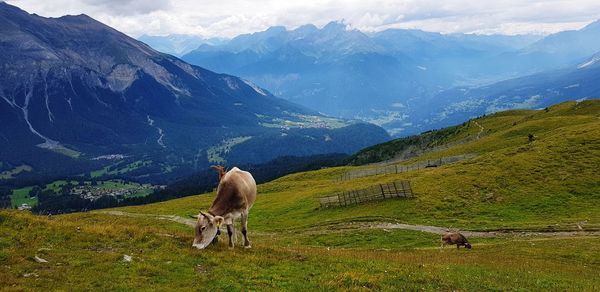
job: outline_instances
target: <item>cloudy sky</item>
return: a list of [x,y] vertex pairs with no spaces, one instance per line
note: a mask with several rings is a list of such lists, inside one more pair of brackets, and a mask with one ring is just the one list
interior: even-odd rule
[[142,35],[193,34],[208,37],[232,37],[239,34],[264,30],[270,26],[281,25],[291,28],[308,23],[321,26],[332,20],[343,20],[348,26],[365,31],[376,31],[388,28],[414,28],[445,33],[458,32],[490,34],[494,33],[515,34],[529,33],[544,34],[570,29],[578,29],[595,20],[600,19],[600,0],[410,0],[299,0],[255,0],[251,1],[235,0],[35,0],[8,0],[7,2],[31,13],[53,17],[69,14],[87,14],[134,37]]

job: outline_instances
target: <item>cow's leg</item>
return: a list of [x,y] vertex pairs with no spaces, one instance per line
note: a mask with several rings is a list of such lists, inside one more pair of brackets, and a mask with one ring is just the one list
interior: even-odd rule
[[228,224],[227,226],[227,230],[229,238],[229,247],[232,248],[234,247],[234,229],[233,224]]
[[248,238],[247,233],[247,228],[248,214],[247,212],[243,212],[241,215],[242,233],[244,237],[244,247],[247,248],[251,248],[251,244]]

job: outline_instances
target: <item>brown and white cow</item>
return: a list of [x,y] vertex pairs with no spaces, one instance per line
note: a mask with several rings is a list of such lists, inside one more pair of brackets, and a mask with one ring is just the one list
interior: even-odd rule
[[220,180],[217,190],[217,195],[212,205],[207,212],[200,212],[197,223],[195,227],[195,237],[193,243],[193,247],[200,249],[207,247],[216,237],[221,224],[226,224],[229,238],[229,246],[234,247],[235,234],[234,223],[234,219],[241,218],[242,232],[244,239],[244,247],[250,249],[251,245],[247,235],[247,226],[248,214],[256,199],[257,191],[255,180],[249,172],[243,171],[236,167],[226,172]]

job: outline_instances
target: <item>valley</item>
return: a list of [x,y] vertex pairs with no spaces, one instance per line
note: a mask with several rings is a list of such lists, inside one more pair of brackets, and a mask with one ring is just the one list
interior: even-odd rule
[[38,197],[44,192],[48,192],[47,196],[55,196],[59,194],[67,195],[78,198],[94,201],[104,197],[111,197],[117,200],[122,200],[127,198],[147,196],[154,191],[165,186],[155,186],[148,184],[143,184],[128,182],[123,180],[89,181],[84,180],[74,181],[70,181],[58,180],[44,186],[45,187],[33,186],[23,187],[12,190],[12,194],[11,199],[13,208],[20,207],[25,204],[29,207],[35,207],[38,203]]
[[199,4],[186,1],[80,1],[0,0],[0,291],[14,291],[600,291],[600,81],[600,5],[587,1],[504,1],[483,3],[419,1],[290,2],[232,1]]
[[[598,174],[600,101],[591,101],[561,103],[544,110],[517,110],[497,113],[474,120],[461,127],[442,132],[445,143],[479,135],[482,126],[486,133],[478,139],[397,162],[401,165],[458,154],[477,153],[476,157],[451,164],[395,174],[383,174],[344,181],[335,181],[341,174],[373,165],[335,167],[289,175],[259,186],[257,201],[250,214],[249,233],[254,247],[228,249],[224,240],[204,250],[191,249],[193,215],[208,208],[215,196],[214,192],[154,204],[56,216],[49,218],[11,211],[0,211],[2,233],[11,235],[1,241],[3,264],[0,268],[2,281],[15,289],[36,289],[68,287],[78,289],[144,289],[149,288],[182,289],[241,289],[258,286],[263,290],[329,289],[392,290],[396,287],[431,290],[503,290],[517,287],[530,290],[593,290],[598,287],[600,212]],[[411,180],[415,194],[415,199],[377,201],[347,207],[320,209],[318,198],[324,195],[399,179]],[[474,249],[440,248],[438,231],[434,227],[458,230],[468,235]],[[393,151],[389,143],[368,151]],[[27,233],[18,231],[24,226],[44,226]],[[81,266],[91,266],[107,271],[99,275]],[[413,230],[420,225],[428,226],[426,232]],[[36,263],[33,256],[45,259],[49,263]],[[530,132],[535,135],[534,142],[527,139]],[[433,147],[437,139],[423,147]],[[130,261],[123,260],[125,254],[132,257]],[[116,278],[128,281],[109,281]]]
[[[545,36],[533,35],[498,35],[455,33],[447,34],[414,29],[399,29],[391,28],[374,32],[360,30],[341,21],[332,21],[321,27],[307,24],[294,28],[275,26],[262,31],[239,35],[219,43],[199,41],[197,48],[181,56],[186,61],[215,71],[241,76],[251,81],[283,98],[334,117],[362,120],[383,127],[394,137],[403,137],[434,129],[444,128],[481,115],[514,108],[538,109],[563,101],[597,97],[599,91],[595,81],[598,73],[587,67],[594,64],[595,56],[600,50],[600,43],[596,40],[600,32],[600,21],[592,22],[579,29],[559,32]],[[160,43],[162,47],[170,43],[166,37]]]

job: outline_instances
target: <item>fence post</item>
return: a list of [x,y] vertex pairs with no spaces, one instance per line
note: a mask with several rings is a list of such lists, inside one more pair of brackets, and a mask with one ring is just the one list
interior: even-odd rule
[[396,183],[394,180],[393,184],[395,192],[397,196],[400,196],[399,192],[396,185]]

